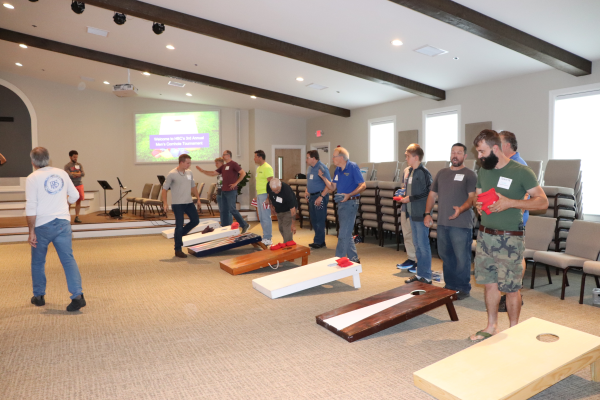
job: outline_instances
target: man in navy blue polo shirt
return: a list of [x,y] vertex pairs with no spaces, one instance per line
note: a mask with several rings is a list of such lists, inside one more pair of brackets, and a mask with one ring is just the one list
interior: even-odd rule
[[337,188],[337,193],[334,197],[334,201],[337,203],[339,224],[338,240],[338,244],[336,248],[336,257],[348,257],[351,261],[359,263],[356,247],[352,235],[357,211],[359,205],[360,193],[366,189],[366,185],[360,169],[356,163],[349,161],[349,153],[344,147],[336,147],[333,152],[333,162],[336,166],[333,181],[328,180],[321,169],[318,173],[323,180],[328,190],[334,192]]
[[323,180],[319,176],[319,171],[321,171],[327,180],[332,180],[328,169],[320,160],[319,154],[317,150],[312,150],[307,152],[306,157],[306,162],[308,166],[307,173],[307,186],[304,197],[308,199],[310,220],[315,233],[313,241],[309,246],[314,249],[317,249],[326,247],[325,240],[325,228],[327,213],[327,206],[329,199],[328,191]]

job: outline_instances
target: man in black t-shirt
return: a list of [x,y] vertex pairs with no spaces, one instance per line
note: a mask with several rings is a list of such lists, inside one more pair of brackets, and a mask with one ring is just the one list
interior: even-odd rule
[[296,200],[296,195],[289,185],[274,177],[267,186],[268,199],[272,207],[274,207],[277,214],[280,234],[282,234],[284,243],[293,240],[293,236],[296,232],[295,224],[297,203]]

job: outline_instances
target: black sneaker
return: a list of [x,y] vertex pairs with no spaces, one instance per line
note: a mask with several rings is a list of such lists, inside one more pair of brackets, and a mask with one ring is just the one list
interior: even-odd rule
[[78,311],[81,308],[86,306],[86,302],[83,294],[81,294],[81,299],[72,299],[71,303],[67,306],[66,310],[70,312]]
[[41,295],[39,300],[36,296],[33,296],[31,299],[31,303],[37,306],[44,306],[45,304],[45,302],[44,295]]
[[[501,312],[507,312],[506,301],[506,295],[502,295],[500,301],[498,311]],[[524,305],[523,296],[521,296],[522,298],[522,306]]]
[[82,222],[77,215],[74,220],[75,223],[82,223]]
[[246,226],[242,228],[241,234],[242,234],[246,233],[249,228],[249,224],[246,224]]
[[414,275],[410,278],[405,280],[405,283],[420,282],[428,284],[432,284],[432,280],[428,280],[422,277],[419,278],[415,275]]
[[326,248],[326,247],[325,243],[321,244],[312,243],[308,245],[310,246],[309,247],[316,249],[325,248]]
[[469,297],[470,297],[470,293],[466,292],[457,291],[457,296],[458,300],[463,300]]

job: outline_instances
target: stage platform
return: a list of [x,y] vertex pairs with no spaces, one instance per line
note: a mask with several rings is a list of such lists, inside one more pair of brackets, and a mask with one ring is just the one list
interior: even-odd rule
[[322,314],[316,317],[316,322],[349,342],[353,342],[391,327],[441,306],[446,305],[451,321],[459,321],[452,301],[457,299],[456,291],[450,290],[419,282],[413,282],[359,301]]
[[[592,381],[600,382],[600,337],[592,335],[553,323],[536,318],[531,318],[468,348],[414,373],[414,382],[416,386],[438,399],[485,400],[516,399],[528,399],[567,377],[586,367],[591,365]],[[576,398],[573,393],[564,393],[563,399]]]
[[293,261],[298,258],[302,258],[302,265],[308,264],[308,255],[310,255],[310,248],[299,245],[292,245],[276,250],[270,250],[263,252],[244,255],[224,260],[220,262],[220,268],[232,275],[237,275],[269,266],[269,264],[277,268],[280,263],[287,261]]

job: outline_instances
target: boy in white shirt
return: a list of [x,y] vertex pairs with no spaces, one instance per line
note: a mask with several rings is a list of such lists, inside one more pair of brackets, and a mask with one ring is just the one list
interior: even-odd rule
[[32,304],[39,306],[45,305],[46,283],[45,268],[46,256],[49,244],[53,243],[63,267],[72,301],[66,311],[76,311],[85,306],[86,302],[82,292],[80,273],[72,251],[72,234],[70,222],[69,204],[75,203],[79,198],[79,193],[73,184],[68,174],[63,170],[49,166],[49,155],[48,150],[42,147],[36,147],[31,151],[30,155],[35,171],[28,176],[26,182],[26,216],[29,229],[29,242],[32,247],[32,259],[31,263],[33,290]]

